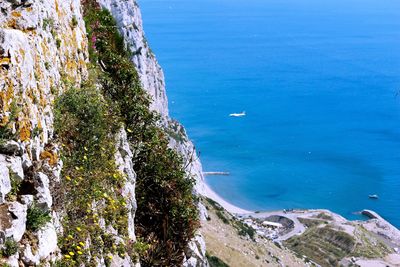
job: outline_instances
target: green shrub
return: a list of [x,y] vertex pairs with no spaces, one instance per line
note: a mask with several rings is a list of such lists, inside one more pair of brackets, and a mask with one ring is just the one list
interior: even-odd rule
[[59,49],[61,46],[61,40],[57,38],[56,39],[56,47]]
[[27,215],[27,220],[26,225],[28,230],[36,231],[43,227],[46,224],[51,221],[51,217],[49,212],[42,209],[38,207],[34,204],[33,204],[28,208]]
[[101,62],[100,66],[102,70],[99,74],[98,80],[100,81],[104,97],[110,101],[114,110],[120,117],[127,128],[129,141],[135,153],[133,161],[137,177],[136,187],[138,207],[136,218],[137,234],[145,243],[150,245],[149,249],[141,255],[142,266],[152,266],[156,265],[169,266],[176,266],[181,265],[187,244],[194,234],[199,225],[197,209],[195,205],[196,200],[192,193],[194,181],[185,172],[182,158],[173,150],[168,147],[168,137],[165,132],[158,127],[158,115],[149,110],[150,98],[141,86],[138,74],[130,58],[131,53],[126,48],[122,37],[117,30],[116,24],[113,18],[107,10],[101,10],[96,1],[85,1],[84,11],[87,30],[90,43],[90,58],[93,65]]
[[78,24],[78,22],[75,15],[72,17],[71,23],[73,27],[76,27]]
[[52,30],[54,26],[54,20],[51,18],[44,18],[43,21],[43,29],[46,29],[49,25],[50,29],[51,30]]
[[11,170],[10,169],[10,173],[11,191],[6,195],[6,199],[9,201],[15,201],[17,200],[17,196],[20,188],[21,182],[18,178],[17,178],[15,173],[11,172]]
[[222,211],[218,210],[216,212],[217,217],[221,219],[223,222],[223,223],[228,224],[229,224],[229,221],[225,216]]
[[[55,131],[62,146],[62,157],[64,165],[62,176],[62,185],[57,193],[59,197],[55,204],[55,208],[65,210],[68,216],[63,219],[64,234],[59,241],[59,245],[64,257],[60,264],[77,262],[86,265],[92,265],[93,257],[118,253],[125,254],[123,250],[119,249],[113,237],[104,233],[99,224],[100,218],[104,218],[106,226],[111,226],[117,231],[119,236],[128,240],[128,211],[124,197],[120,194],[126,179],[124,175],[119,172],[115,164],[115,134],[121,126],[113,111],[113,105],[107,102],[95,85],[87,83],[78,88],[70,88],[55,101]],[[84,242],[89,237],[92,241],[89,252],[80,250],[81,254],[71,251],[80,242]],[[92,209],[92,204],[96,204],[96,209]]]
[[229,267],[229,265],[227,264],[219,258],[215,256],[211,255],[207,252],[206,255],[208,261],[210,265],[210,267]]
[[7,238],[4,244],[4,249],[3,247],[2,252],[1,254],[7,257],[9,257],[17,253],[18,251],[18,244],[12,237],[8,237],[10,238]]
[[252,239],[254,239],[256,231],[251,227],[247,225],[240,221],[236,221],[236,227],[238,230],[238,234],[242,236],[248,236]]
[[13,125],[16,121],[18,117],[18,113],[22,110],[21,109],[15,100],[14,98],[10,106],[10,114],[3,124],[0,125],[0,138],[1,142],[5,142],[9,140],[16,139],[17,139],[17,135],[12,131]]

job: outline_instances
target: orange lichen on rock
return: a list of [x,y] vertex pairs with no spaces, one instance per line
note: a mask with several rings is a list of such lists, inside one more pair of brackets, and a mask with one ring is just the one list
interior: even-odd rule
[[0,91],[0,107],[1,111],[5,113],[6,112],[9,110],[10,102],[10,101],[13,96],[13,86],[7,80],[8,86],[7,90],[3,91]]
[[1,128],[2,127],[8,126],[7,125],[9,121],[9,117],[5,116],[4,115],[1,119],[0,124]]
[[17,11],[13,11],[11,15],[14,17],[18,18],[22,16],[21,12]]
[[43,160],[48,160],[48,161],[51,166],[53,166],[57,164],[58,158],[56,153],[51,151],[43,151],[40,155],[40,159]]
[[15,29],[17,25],[17,20],[14,18],[10,19],[7,23],[7,27],[10,28]]
[[10,60],[11,62],[10,58],[6,57],[2,58],[0,58],[0,65],[6,65],[10,64]]
[[19,133],[20,139],[22,142],[27,141],[29,140],[31,136],[30,123],[22,122],[22,128],[20,125],[19,129],[20,129]]

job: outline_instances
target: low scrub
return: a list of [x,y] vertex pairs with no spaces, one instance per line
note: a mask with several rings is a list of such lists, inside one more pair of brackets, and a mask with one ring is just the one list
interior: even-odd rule
[[[57,99],[55,107],[55,130],[62,145],[62,157],[64,165],[62,174],[63,178],[57,194],[56,208],[63,210],[67,213],[63,220],[64,236],[59,240],[60,248],[64,255],[61,263],[69,266],[83,264],[93,265],[96,256],[108,255],[106,262],[111,260],[111,255],[119,254],[122,258],[125,254],[134,255],[129,246],[124,246],[104,231],[100,224],[100,220],[104,220],[106,227],[111,226],[117,231],[119,236],[128,244],[128,213],[126,200],[121,194],[126,179],[124,175],[119,172],[115,164],[115,134],[121,125],[111,106],[103,97],[100,91],[93,84],[84,84],[79,88],[71,88]],[[91,246],[86,248],[86,240],[91,240]]]
[[27,219],[26,226],[28,230],[30,230],[35,231],[40,229],[46,225],[47,223],[51,221],[51,217],[49,211],[46,211],[38,207],[34,204],[33,204],[28,208],[27,213]]
[[[149,110],[150,98],[141,86],[138,74],[130,58],[132,54],[126,47],[113,18],[107,10],[102,10],[96,1],[92,0],[83,1],[85,23],[87,28],[92,75],[87,83],[80,88],[72,88],[58,99],[55,128],[63,147],[62,155],[64,163],[62,193],[58,203],[70,203],[66,208],[68,216],[64,218],[65,235],[60,241],[65,263],[70,264],[85,263],[92,256],[114,254],[139,253],[142,266],[177,266],[181,264],[186,247],[199,225],[197,208],[195,204],[197,200],[192,194],[194,181],[185,172],[182,158],[173,150],[168,147],[168,137],[164,130],[159,128],[158,115]],[[114,156],[115,150],[114,142],[115,131],[122,126],[126,128],[129,142],[134,153],[133,164],[137,175],[136,196],[138,206],[135,221],[138,244],[118,249],[114,239],[103,232],[99,226],[99,218],[106,218],[106,225],[112,225],[118,232],[118,236],[127,236],[126,213],[124,199],[118,194],[125,180],[124,176],[116,171]],[[79,244],[89,238],[93,241],[92,248],[84,249]],[[95,202],[97,209],[92,209]],[[126,239],[127,244],[133,243]]]
[[206,256],[209,263],[210,267],[229,267],[229,265],[224,262],[224,261],[217,257],[213,255],[211,255],[208,253],[206,253]]
[[308,257],[322,266],[336,266],[341,259],[351,254],[355,246],[355,239],[347,233],[333,229],[327,226],[323,227],[313,227],[309,229],[302,235],[293,237],[286,241],[284,244],[301,256],[304,255]]
[[2,250],[0,252],[0,257],[2,256],[9,257],[17,253],[18,251],[18,244],[13,238],[9,237],[8,239],[7,237],[3,245],[4,246]]

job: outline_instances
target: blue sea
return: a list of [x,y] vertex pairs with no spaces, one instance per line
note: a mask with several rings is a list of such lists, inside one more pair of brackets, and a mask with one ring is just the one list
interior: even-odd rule
[[[213,189],[225,199],[242,208],[256,210],[272,210],[288,208],[327,208],[349,219],[360,219],[353,213],[367,208],[374,210],[400,228],[400,95],[400,4],[398,0],[166,0],[141,0],[140,4],[147,38],[165,73],[171,115],[183,123],[201,155],[204,171],[230,171],[230,176],[208,176],[207,181]],[[246,111],[247,116],[239,118],[228,117],[229,113]],[[368,199],[369,194],[379,194],[379,200]]]

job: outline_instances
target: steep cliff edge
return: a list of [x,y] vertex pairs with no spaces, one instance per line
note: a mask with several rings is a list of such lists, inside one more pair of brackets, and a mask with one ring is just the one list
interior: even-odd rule
[[[0,3],[0,104],[1,111],[0,150],[0,232],[1,264],[12,266],[50,264],[61,266],[91,265],[102,266],[138,266],[142,256],[146,267],[151,262],[157,262],[157,244],[164,245],[168,253],[175,256],[171,258],[187,266],[207,266],[204,242],[200,234],[193,235],[192,230],[196,228],[195,214],[190,205],[194,200],[184,192],[196,193],[203,189],[201,165],[194,148],[181,125],[168,117],[168,107],[163,74],[144,37],[140,12],[136,1],[101,0],[99,4],[114,16],[121,36],[116,32],[113,20],[95,1],[69,1],[48,0],[40,1],[8,0]],[[139,189],[145,180],[154,186],[161,186],[160,195],[171,199],[172,204],[157,204],[158,198],[147,199],[152,191],[139,192],[141,206],[137,207],[135,187],[139,178]],[[153,239],[136,241],[135,230],[138,226],[139,234],[150,233]],[[171,207],[165,214],[150,214],[154,205],[156,210]],[[160,173],[152,168],[148,169],[149,164],[165,164]],[[134,223],[136,208],[142,209],[138,218],[139,226]],[[148,107],[161,115],[161,120],[155,120]],[[158,225],[147,224],[154,217],[161,217]],[[141,88],[147,91],[153,100],[149,103]],[[186,223],[189,227],[178,233],[173,232]],[[164,227],[164,233],[157,238],[157,227]],[[192,188],[190,180],[184,181],[183,177],[192,177],[195,182]],[[124,90],[128,90],[132,99],[125,99]],[[162,235],[169,243],[162,244]],[[156,152],[167,156],[157,158]],[[158,175],[161,180],[150,180]],[[174,244],[173,236],[180,240]],[[128,51],[121,44],[124,40]]]

